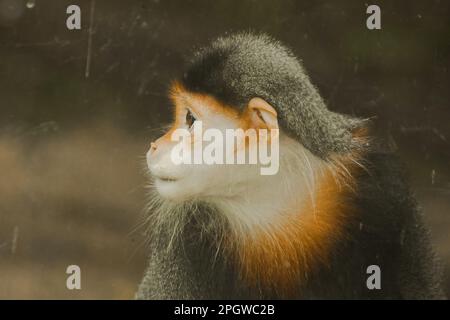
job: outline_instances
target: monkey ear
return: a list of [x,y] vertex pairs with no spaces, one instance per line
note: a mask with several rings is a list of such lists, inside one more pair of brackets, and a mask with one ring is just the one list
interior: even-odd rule
[[248,104],[248,110],[251,122],[253,127],[257,128],[278,129],[278,125],[277,114],[276,110],[267,102],[261,98],[255,97],[250,100]]

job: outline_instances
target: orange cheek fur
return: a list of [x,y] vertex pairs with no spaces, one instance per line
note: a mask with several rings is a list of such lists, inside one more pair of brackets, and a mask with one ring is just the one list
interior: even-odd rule
[[[247,113],[240,114],[237,110],[229,106],[224,105],[211,96],[198,93],[187,92],[180,83],[176,82],[172,85],[170,92],[170,97],[175,107],[175,121],[171,129],[171,132],[182,125],[182,115],[187,104],[197,114],[201,117],[205,113],[203,108],[208,108],[208,113],[215,114],[219,114],[228,119],[235,122],[236,127],[245,130],[253,127],[251,120]],[[241,144],[236,144],[236,146],[241,146],[244,148],[248,147],[249,143],[249,138],[245,137],[245,143]],[[235,153],[239,150],[236,148]]]
[[[219,114],[235,122],[236,127],[244,130],[252,129],[256,129],[256,135],[255,144],[259,144],[259,139],[258,130],[267,128],[253,122],[251,116],[249,109],[243,110],[245,111],[241,113],[231,106],[224,105],[211,96],[203,94],[188,92],[179,82],[174,82],[170,91],[170,97],[175,107],[175,122],[172,129],[182,125],[180,121],[182,113],[186,105],[189,105],[200,117],[204,112],[200,109],[208,107],[208,113]],[[251,140],[246,136],[243,144],[236,144],[244,148],[248,148]],[[268,137],[267,142],[270,143],[270,132],[268,132]],[[236,154],[239,150],[237,148],[235,152]]]

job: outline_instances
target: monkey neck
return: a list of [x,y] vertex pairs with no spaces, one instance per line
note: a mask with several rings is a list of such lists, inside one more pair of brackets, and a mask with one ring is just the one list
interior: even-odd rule
[[294,212],[299,212],[304,204],[309,202],[314,201],[315,185],[321,173],[327,166],[326,162],[314,156],[297,142],[285,136],[280,136],[280,161],[279,172],[274,175],[265,175],[255,174],[253,178],[232,186],[233,194],[212,201],[227,218],[235,230],[247,233],[278,224],[283,218]]
[[265,184],[251,188],[242,196],[222,204],[219,208],[229,218],[233,234],[233,240],[228,244],[229,254],[235,257],[243,280],[251,286],[267,289],[285,297],[293,296],[314,270],[322,265],[326,265],[334,245],[342,239],[345,226],[354,211],[351,196],[354,183],[350,166],[343,164],[342,158],[333,165],[311,157],[306,153],[293,164],[293,159],[288,156],[288,162],[278,177],[272,179]]

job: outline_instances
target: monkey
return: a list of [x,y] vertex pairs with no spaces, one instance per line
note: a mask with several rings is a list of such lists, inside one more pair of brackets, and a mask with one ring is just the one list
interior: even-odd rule
[[[372,121],[330,111],[299,60],[290,49],[268,35],[242,32],[219,37],[194,53],[180,77],[171,84],[169,98],[174,107],[174,123],[165,134],[152,143],[146,155],[151,184],[146,229],[149,254],[148,265],[136,294],[136,299],[444,299],[439,262],[433,251],[428,230],[412,193],[403,166],[395,153],[381,149],[372,137]],[[206,128],[214,128],[222,132],[226,129],[278,130],[279,171],[272,175],[262,175],[258,169],[261,165],[203,164],[174,164],[170,155],[175,143],[171,138],[177,127],[189,130],[200,120]],[[374,265],[379,267],[381,283],[380,288],[369,288],[367,269]],[[244,153],[257,143],[244,136],[239,142]],[[274,143],[275,139],[260,139],[263,145]]]

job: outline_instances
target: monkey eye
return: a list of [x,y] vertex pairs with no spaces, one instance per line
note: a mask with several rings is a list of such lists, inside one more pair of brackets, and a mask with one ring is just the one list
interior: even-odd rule
[[195,118],[190,110],[187,110],[186,117],[186,123],[189,129],[191,128],[196,120],[196,118]]

